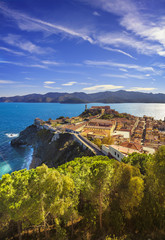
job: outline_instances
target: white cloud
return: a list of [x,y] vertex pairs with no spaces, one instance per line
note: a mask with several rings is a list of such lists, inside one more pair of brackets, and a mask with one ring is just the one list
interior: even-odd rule
[[[91,43],[92,44],[96,44],[105,49],[109,51],[112,51],[120,53],[132,58],[134,58],[133,56],[120,49],[115,49],[105,45],[103,38],[101,41],[101,36],[99,40],[98,35],[99,35],[96,31],[96,29],[91,31],[92,30],[88,27],[83,28],[74,30],[64,26],[48,22],[38,19],[30,17],[27,15],[8,8],[5,4],[0,3],[0,9],[3,14],[8,17],[13,18],[18,25],[21,30],[32,31],[39,31],[50,34],[62,34],[65,36],[80,38]],[[96,13],[98,17],[98,12],[94,12],[95,14],[96,16]],[[26,47],[29,43],[24,46],[21,47]],[[31,46],[31,48],[33,49],[34,46]],[[106,34],[104,33],[102,35],[103,36]]]
[[115,49],[110,47],[106,47],[102,46],[103,43],[105,43],[103,40],[97,39],[98,43],[101,44],[101,45],[103,49],[110,51],[117,52],[127,56],[133,59],[137,59],[130,54],[126,52],[119,49]]
[[[165,33],[165,23],[164,19],[160,16],[155,16],[142,14],[137,7],[136,5],[136,12],[131,11],[127,14],[123,15],[121,22],[121,25],[125,27],[127,30],[131,31],[142,38],[144,38],[152,42],[156,41],[162,45],[165,46],[165,41],[164,37]],[[154,22],[153,20],[154,18]]]
[[43,64],[50,65],[59,65],[61,64],[55,61],[43,60],[45,61],[42,61]]
[[16,82],[9,80],[0,80],[0,84],[12,84]]
[[102,74],[101,76],[113,78],[126,78],[141,79],[142,80],[147,78],[151,75],[150,74],[140,75],[136,74],[138,75],[134,74],[130,74],[126,73],[121,75],[114,74],[110,74],[106,73],[108,74]]
[[38,46],[37,46],[31,42],[23,39],[22,40],[21,36],[13,34],[8,34],[8,36],[1,38],[2,40],[10,45],[15,46],[13,47],[17,47],[23,50],[31,53],[42,54],[46,52],[46,50],[44,50]]
[[130,78],[143,79],[141,80],[148,78],[150,75],[151,74],[143,75],[129,74],[125,74],[125,76],[128,76],[126,77]]
[[57,82],[51,81],[45,81],[44,84],[53,84]]
[[96,11],[94,11],[93,14],[95,16],[102,16]]
[[141,72],[149,71],[154,72],[154,71],[153,67],[143,67],[138,65],[132,64],[116,63],[117,62],[107,61],[98,61],[86,60],[84,63],[88,65],[94,66],[98,66],[103,67],[103,66],[112,67],[123,68],[130,69],[134,69],[138,71],[143,71]]
[[125,72],[129,72],[127,70],[123,68],[119,68],[119,70]]
[[77,83],[78,82],[69,82],[67,83],[61,85],[63,86],[71,86]]
[[120,86],[110,85],[97,85],[95,86],[84,88],[82,90],[91,92],[100,91],[105,91],[117,89],[121,89],[125,87],[124,86]]
[[2,50],[13,54],[23,56],[24,54],[24,53],[16,51],[13,50],[5,47],[0,47],[0,50]]
[[156,63],[152,65],[163,69],[165,68],[165,64],[163,63]]
[[25,80],[33,80],[33,78],[27,77],[25,77]]
[[[120,48],[127,48],[127,49],[131,48],[135,49],[138,53],[148,55],[159,54],[157,55],[165,57],[165,49],[164,51],[165,43],[165,19],[161,17],[154,16],[154,22],[152,19],[153,16],[145,15],[141,11],[137,4],[137,2],[129,0],[117,0],[113,1],[101,0],[80,0],[86,2],[109,13],[113,13],[120,17],[119,22],[124,30],[116,33],[108,32],[97,32],[97,28],[94,29],[93,27],[86,26],[79,29],[73,29],[69,27],[45,21],[35,18],[28,16],[28,15],[9,8],[5,4],[1,2],[0,5],[0,10],[3,14],[9,18],[12,18],[21,30],[41,32],[49,34],[59,34],[65,37],[67,36],[82,39],[91,43],[91,44],[95,44],[109,51],[114,51],[134,59],[137,59],[129,53]],[[31,52],[41,54],[44,50],[37,46],[33,43],[27,41],[23,41],[19,43],[14,43],[22,49]],[[100,15],[97,10],[92,13],[96,16]]]
[[29,65],[31,64],[27,65],[29,64],[25,65],[27,64],[21,66],[36,68],[47,69],[47,67],[43,65],[37,64],[33,64]]
[[26,67],[39,68],[43,69],[47,69],[47,66],[42,65],[38,64],[29,64],[17,62],[8,61],[2,60],[0,60],[0,63],[5,64],[10,64],[18,66]]
[[134,88],[126,89],[126,91],[149,91],[156,90],[156,88],[150,88],[136,87],[132,87]]
[[13,18],[18,25],[21,30],[32,31],[37,31],[46,32],[49,34],[54,34],[63,33],[63,34],[75,37],[81,38],[91,43],[93,43],[93,39],[86,34],[87,30],[84,29],[74,30],[70,28],[53,23],[48,22],[35,18],[29,17],[29,16],[25,14],[9,8],[4,4],[1,1],[0,5],[0,9],[3,14],[8,17]]
[[124,75],[114,74],[110,74],[106,73],[108,74],[102,74],[101,76],[105,77],[116,78],[127,78],[127,76],[123,74]]
[[82,82],[83,83],[79,83],[79,85],[92,85],[92,83]]
[[[101,0],[80,0],[101,9],[107,12],[115,14],[120,17],[119,20],[120,25],[123,27],[125,32],[112,33],[108,33],[104,32],[100,34],[97,34],[97,41],[103,44],[112,45],[117,47],[125,46],[130,47],[136,49],[139,53],[148,55],[157,54],[161,56],[165,57],[165,49],[164,51],[165,43],[165,20],[164,16],[159,16],[146,13],[144,7],[142,12],[140,2],[136,1],[126,0],[117,0],[113,1]],[[145,6],[145,1],[142,5]],[[148,6],[145,7],[148,9]]]
[[44,88],[53,89],[55,89],[58,90],[62,88],[58,87],[53,87],[48,85],[44,85]]
[[[121,32],[123,33],[104,33],[98,36],[97,38],[100,43],[108,45],[112,45],[116,47],[124,47],[136,49],[137,52],[143,54],[148,55],[157,54],[163,56],[165,55],[165,52],[163,51],[163,47],[159,44],[152,43],[147,41],[144,39],[137,40],[136,38],[125,32]],[[118,52],[120,52],[132,58],[134,58],[133,56],[129,54],[124,52],[125,51],[118,50]],[[107,50],[109,49],[107,48],[106,48]],[[110,49],[111,51],[111,48]]]

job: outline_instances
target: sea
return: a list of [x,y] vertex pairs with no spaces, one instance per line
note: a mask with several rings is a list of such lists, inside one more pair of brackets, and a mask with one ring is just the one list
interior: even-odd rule
[[[48,120],[49,118],[54,119],[61,116],[68,117],[78,116],[80,114],[85,110],[85,104],[71,104],[49,103],[0,103],[0,179],[2,175],[8,173],[25,168],[29,169],[29,166],[32,159],[33,149],[30,147],[22,147],[16,148],[12,147],[10,143],[12,139],[18,136],[20,132],[33,123],[36,117],[40,118],[44,120]],[[87,105],[88,109],[92,106],[102,106],[107,105],[121,113],[125,112],[137,116],[141,116],[145,115],[154,117],[156,119],[160,119],[164,120],[165,116],[165,104],[159,104],[147,103],[149,104],[141,103],[130,103],[112,104],[108,104],[92,103]]]

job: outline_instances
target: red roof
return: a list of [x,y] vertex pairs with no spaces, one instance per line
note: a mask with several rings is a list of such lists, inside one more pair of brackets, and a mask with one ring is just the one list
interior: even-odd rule
[[142,150],[142,145],[138,144],[140,143],[128,142],[124,142],[120,144],[121,146],[133,149],[140,151]]

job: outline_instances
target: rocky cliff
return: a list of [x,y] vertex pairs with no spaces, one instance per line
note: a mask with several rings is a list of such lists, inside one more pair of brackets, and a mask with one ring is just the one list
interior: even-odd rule
[[13,147],[18,147],[22,145],[30,145],[32,146],[34,150],[33,152],[33,156],[30,168],[34,168],[44,163],[48,166],[51,167],[56,167],[67,162],[72,160],[76,157],[87,156],[92,156],[93,154],[92,152],[88,150],[84,150],[81,145],[74,141],[72,134],[67,133],[61,134],[59,134],[59,138],[55,140],[54,135],[50,130],[43,129],[39,129],[36,125],[31,125],[21,132],[18,138],[12,140],[11,143]]

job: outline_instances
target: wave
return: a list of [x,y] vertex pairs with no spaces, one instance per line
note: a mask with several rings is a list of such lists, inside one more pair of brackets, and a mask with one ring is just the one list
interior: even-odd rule
[[24,159],[24,163],[23,164],[22,169],[26,168],[28,171],[30,169],[31,161],[32,163],[33,153],[33,148],[32,147],[28,147],[30,148],[29,151],[29,152]]
[[19,133],[6,133],[5,135],[9,138],[14,138],[19,136]]

